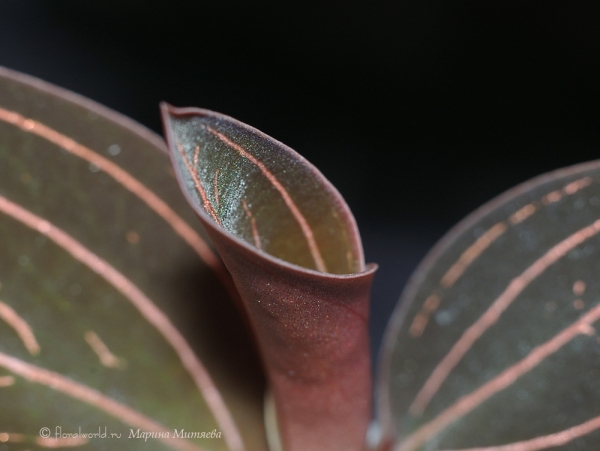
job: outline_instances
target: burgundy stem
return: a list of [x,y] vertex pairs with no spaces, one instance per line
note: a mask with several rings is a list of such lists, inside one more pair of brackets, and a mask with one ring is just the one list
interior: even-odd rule
[[363,449],[366,431],[371,417],[371,382],[368,333],[369,290],[376,267],[372,265],[363,273],[343,276],[315,272],[274,261],[245,246],[228,236],[212,222],[204,221],[209,234],[228,268],[241,295],[256,335],[275,401],[284,451],[358,451]]

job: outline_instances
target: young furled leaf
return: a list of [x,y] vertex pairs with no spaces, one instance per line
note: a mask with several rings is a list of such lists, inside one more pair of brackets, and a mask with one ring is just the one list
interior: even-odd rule
[[[236,294],[229,275],[213,251],[178,188],[161,140],[140,126],[93,103],[42,82],[4,69],[0,71],[0,449],[20,450],[65,447],[84,450],[258,450],[266,448],[262,418],[263,389],[260,372],[242,322],[226,293]],[[87,437],[76,434],[107,433],[104,437]]]
[[596,331],[600,316],[600,259],[600,164],[595,162],[553,172],[517,187],[479,210],[456,227],[430,254],[412,278],[392,319],[383,347],[378,390],[379,415],[387,436],[395,439],[394,451],[439,450],[489,451],[596,450],[600,441],[600,340]]
[[232,275],[257,339],[273,395],[282,444],[285,451],[350,451],[363,449],[366,430],[371,416],[371,385],[368,349],[368,297],[375,266],[365,267],[360,240],[353,217],[339,194],[312,165],[286,146],[254,129],[226,116],[204,110],[190,108],[178,109],[163,105],[163,120],[172,157],[181,185]]

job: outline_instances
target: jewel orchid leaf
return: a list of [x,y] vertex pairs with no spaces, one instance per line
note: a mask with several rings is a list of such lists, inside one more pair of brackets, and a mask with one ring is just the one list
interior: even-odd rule
[[387,436],[394,439],[393,451],[442,450],[486,451],[595,450],[600,442],[600,339],[596,330],[600,323],[600,163],[593,162],[547,174],[515,188],[482,208],[466,219],[443,239],[414,274],[391,321],[382,352],[378,390],[379,416]]
[[178,109],[163,104],[163,120],[173,162],[183,190],[204,225],[232,276],[242,299],[242,306],[255,333],[272,392],[281,444],[285,451],[330,450],[363,450],[366,431],[371,417],[371,385],[367,322],[369,289],[375,266],[365,267],[360,239],[355,222],[341,196],[312,165],[288,147],[256,130],[224,115],[193,108]]
[[223,229],[256,248],[289,263],[322,272],[338,274],[351,274],[365,270],[361,244],[353,217],[339,194],[319,172],[302,157],[281,143],[246,125],[226,116],[204,110],[191,108],[177,109],[163,105],[167,137],[172,149],[172,157],[186,194],[203,216],[207,215]]
[[[0,448],[14,450],[61,448],[88,450],[266,450],[262,416],[263,378],[243,322],[229,298],[237,296],[228,274],[180,192],[161,139],[132,121],[71,93],[8,70],[0,70]],[[87,433],[107,433],[104,437],[86,437]]]

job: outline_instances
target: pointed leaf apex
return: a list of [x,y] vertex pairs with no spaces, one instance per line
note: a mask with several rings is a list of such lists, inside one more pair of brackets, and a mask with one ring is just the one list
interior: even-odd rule
[[227,116],[198,108],[177,108],[162,102],[161,107],[166,135],[176,172],[187,198],[208,227],[215,227],[232,235],[243,245],[261,254],[265,253],[291,264],[325,273],[342,274],[354,274],[365,270],[363,251],[355,221],[342,197],[317,169],[289,147],[255,129]]

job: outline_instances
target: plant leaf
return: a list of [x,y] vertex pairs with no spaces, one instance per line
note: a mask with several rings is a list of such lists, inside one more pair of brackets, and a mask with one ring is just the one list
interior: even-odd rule
[[365,268],[360,240],[354,220],[341,196],[312,165],[286,146],[254,129],[226,116],[195,108],[177,109],[163,105],[163,119],[172,158],[184,192],[201,219],[232,275],[257,338],[273,395],[284,451],[329,450],[351,451],[363,449],[366,430],[371,414],[371,383],[369,363],[367,326],[369,289],[375,266]]
[[[262,421],[262,380],[252,349],[227,293],[235,293],[228,275],[179,192],[160,140],[142,127],[91,102],[31,78],[2,69],[0,75],[0,440],[14,449],[37,449],[68,445],[83,449],[219,449],[266,449]],[[220,437],[172,439],[175,430],[195,433],[218,431]],[[59,437],[62,441],[54,441],[58,427],[66,434],[108,432],[107,438]],[[139,429],[140,433],[157,431],[170,434],[170,439],[129,438]],[[40,436],[40,428],[49,428],[51,435],[47,440]]]
[[172,154],[177,171],[185,185],[185,191],[194,206],[201,205],[203,211],[226,230],[257,248],[290,263],[312,269],[338,274],[350,274],[364,270],[364,259],[354,220],[339,194],[315,168],[299,155],[279,142],[246,125],[225,116],[199,109],[171,109],[163,110],[169,121],[167,131],[171,133],[174,150]]
[[395,440],[394,451],[430,450],[529,451],[546,449],[593,450],[600,441],[600,341],[595,329],[600,319],[599,277],[600,259],[600,164],[595,162],[565,169],[537,178],[510,191],[479,210],[460,224],[441,241],[415,273],[394,314],[384,344],[378,386],[379,415],[387,435]]

